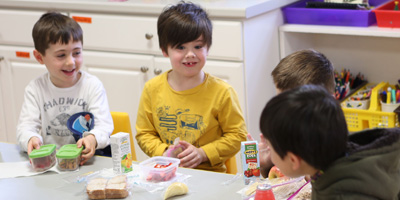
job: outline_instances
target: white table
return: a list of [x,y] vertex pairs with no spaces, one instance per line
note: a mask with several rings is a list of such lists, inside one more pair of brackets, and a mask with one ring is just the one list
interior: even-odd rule
[[[53,172],[48,172],[39,175],[27,177],[0,179],[0,199],[14,200],[31,199],[37,199],[44,200],[49,199],[54,200],[88,199],[85,194],[85,183],[73,183],[66,181],[67,178],[80,175],[92,171],[97,171],[106,168],[112,168],[112,158],[95,156],[86,164],[80,167],[80,171],[61,174]],[[189,193],[183,196],[179,196],[170,199],[187,199],[194,200],[199,199],[203,200],[217,199],[221,200],[226,199],[232,200],[241,198],[240,194],[235,193],[245,186],[242,178],[228,185],[223,185],[222,183],[233,178],[233,175],[206,171],[189,169],[179,167],[178,172],[183,174],[192,175],[188,180]],[[16,162],[29,160],[27,154],[21,151],[16,144],[0,143],[0,162]],[[152,200],[161,199],[160,194],[152,194],[144,190],[135,191],[125,199],[143,199]],[[0,169],[0,173],[7,173],[7,169]]]

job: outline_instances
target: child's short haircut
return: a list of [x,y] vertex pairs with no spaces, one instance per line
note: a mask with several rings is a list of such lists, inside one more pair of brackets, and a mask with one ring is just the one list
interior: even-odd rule
[[68,44],[71,39],[75,42],[81,41],[83,44],[83,31],[79,25],[76,21],[69,17],[56,12],[49,12],[42,15],[41,17],[36,23],[33,28],[32,35],[34,43],[35,49],[44,55],[46,50],[50,44],[55,44],[59,42],[62,44]]
[[321,86],[311,85],[305,85],[284,92],[274,97],[268,102],[261,115],[260,124],[260,128],[265,138],[269,140],[276,153],[283,159],[289,151],[300,157],[316,169],[324,170],[336,160],[345,154],[348,133],[347,126],[341,107],[337,100]]
[[157,25],[158,29],[159,45],[162,50],[167,53],[168,46],[175,47],[195,40],[201,36],[203,36],[204,44],[206,44],[209,49],[212,43],[212,24],[208,17],[207,13],[200,7],[192,3],[186,3],[182,1],[180,3],[164,9],[160,15],[158,19],[158,23]]
[[271,74],[276,87],[282,91],[294,88],[303,85],[308,84],[321,85],[325,87],[333,95],[335,91],[334,72],[334,68],[331,62],[321,53],[311,49],[309,50],[303,50],[295,52],[282,59],[280,62],[272,72]]

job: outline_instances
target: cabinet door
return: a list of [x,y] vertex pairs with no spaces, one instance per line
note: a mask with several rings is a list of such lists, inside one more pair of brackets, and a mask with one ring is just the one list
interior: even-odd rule
[[157,17],[138,17],[119,15],[93,14],[83,13],[76,13],[74,12],[69,15],[77,21],[78,21],[84,32],[84,48],[92,50],[103,50],[125,52],[153,54],[161,54],[158,43],[157,30]]
[[[231,85],[236,91],[238,95],[239,102],[245,119],[247,122],[247,116],[246,99],[244,79],[244,72],[243,63],[237,62],[227,62],[208,60],[203,70],[208,73],[217,77],[225,81]],[[169,59],[161,57],[155,57],[154,72],[158,72],[162,73],[171,69],[171,65]]]
[[0,142],[6,142],[8,141],[7,137],[5,116],[3,98],[3,90],[1,86],[5,84],[6,83],[2,83],[2,69],[3,67],[1,66],[5,64],[4,59],[4,57],[0,55]]
[[7,142],[16,142],[16,127],[23,101],[25,88],[31,80],[47,72],[45,66],[37,63],[32,54],[34,48],[7,46],[0,46],[0,56],[4,56],[4,60],[1,63],[1,87],[3,91],[3,107],[5,115],[7,138]]
[[213,27],[213,43],[210,49],[208,58],[213,59],[217,59],[237,61],[243,61],[243,43],[242,45],[243,38],[242,23],[233,21],[220,21],[216,20],[212,21]]
[[[89,73],[98,77],[102,82],[106,90],[110,108],[110,111],[126,112],[129,114],[132,128],[132,130],[135,134],[135,128],[137,112],[141,93],[145,82],[149,79],[149,75],[148,71],[153,67],[153,56],[147,56],[127,54],[117,53],[108,53],[84,51],[84,62],[85,67]],[[142,152],[135,139],[134,141],[137,159],[140,161],[144,160],[148,157]]]
[[23,11],[13,10],[7,9],[9,10],[0,9],[0,43],[5,44],[20,45],[33,46],[32,33],[32,28],[36,22],[44,12],[32,11]]

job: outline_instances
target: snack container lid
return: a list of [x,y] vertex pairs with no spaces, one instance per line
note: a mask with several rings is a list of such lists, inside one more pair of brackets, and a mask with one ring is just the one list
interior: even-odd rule
[[57,152],[56,156],[57,158],[68,159],[72,159],[78,157],[81,153],[82,149],[83,151],[83,145],[81,148],[77,148],[77,145],[75,144],[66,144],[68,145],[63,145]]
[[40,149],[35,149],[29,154],[29,158],[36,158],[45,157],[50,155],[55,151],[56,147],[56,145],[54,144],[46,144],[48,145],[44,145],[40,146]]

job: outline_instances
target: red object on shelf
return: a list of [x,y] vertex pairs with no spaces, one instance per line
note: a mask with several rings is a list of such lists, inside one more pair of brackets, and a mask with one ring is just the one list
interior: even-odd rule
[[372,11],[375,12],[377,20],[377,23],[378,27],[388,27],[395,28],[400,27],[400,11],[398,10],[394,10],[395,6],[395,1],[390,1],[386,3],[376,8],[376,9]]

